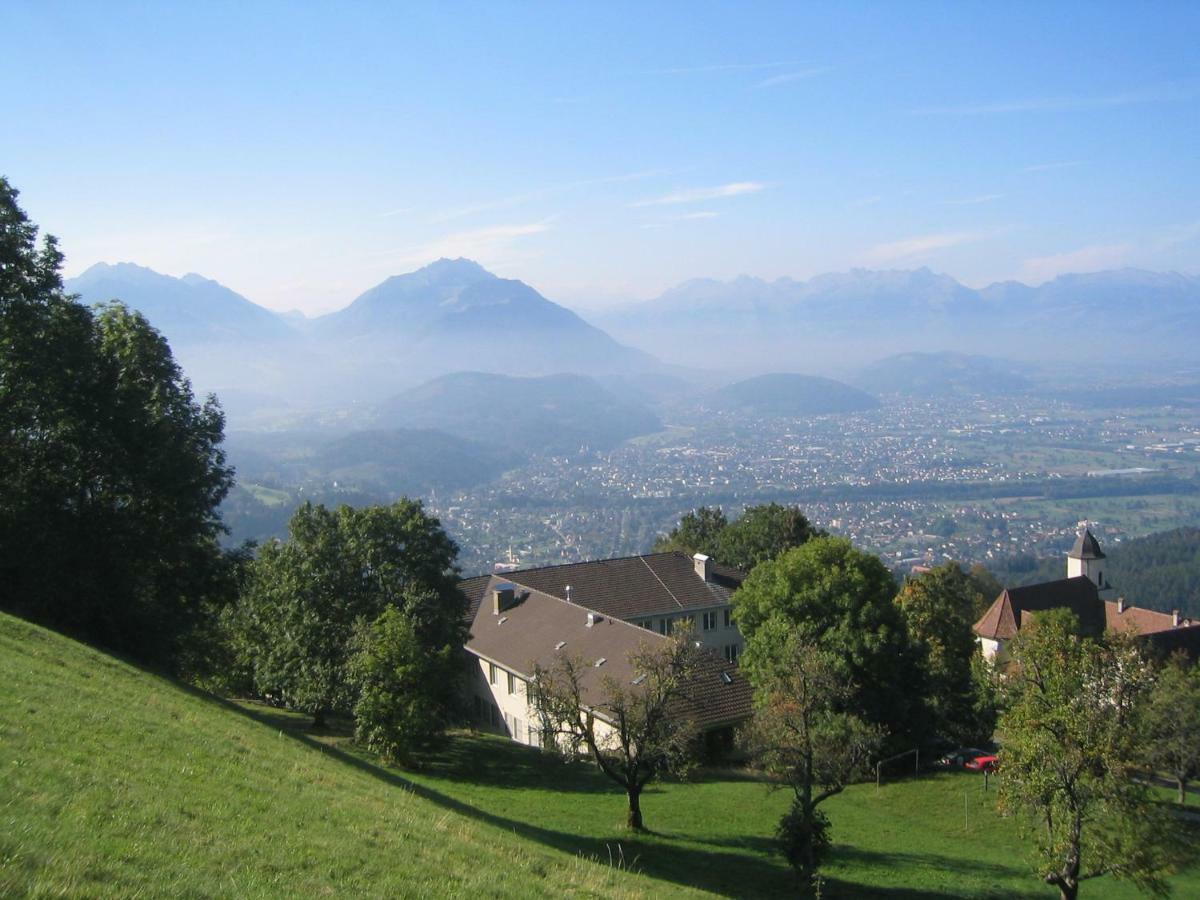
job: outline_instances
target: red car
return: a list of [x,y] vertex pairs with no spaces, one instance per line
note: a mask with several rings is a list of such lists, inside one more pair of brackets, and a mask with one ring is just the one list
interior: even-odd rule
[[993,773],[997,771],[998,767],[998,758],[994,755],[981,755],[970,760],[964,763],[964,768],[971,771]]

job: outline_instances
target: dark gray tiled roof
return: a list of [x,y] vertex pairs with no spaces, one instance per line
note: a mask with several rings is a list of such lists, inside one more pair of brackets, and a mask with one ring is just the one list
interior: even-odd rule
[[[513,571],[502,575],[506,581],[565,600],[569,584],[571,602],[610,616],[627,620],[727,604],[731,595],[746,576],[737,570],[713,564],[710,570],[710,581],[706,582],[696,573],[693,559],[680,552],[668,552]],[[482,595],[472,596],[485,588],[480,576],[463,582],[460,586],[467,594],[472,614]]]
[[[657,646],[668,639],[656,633],[534,589],[517,587],[514,604],[497,615],[493,610],[490,592],[500,585],[514,582],[513,573],[497,576],[469,580],[471,589],[478,592],[467,650],[529,679],[537,665],[550,666],[559,652],[576,655],[589,664],[583,685],[588,706],[602,706],[604,679],[610,678],[629,686],[636,674],[629,658],[641,648]],[[752,689],[735,666],[713,651],[707,651],[695,685],[697,700],[691,714],[703,729],[743,720],[750,714]],[[602,617],[589,627],[588,611],[596,613]],[[605,661],[599,668],[593,664],[602,657]]]
[[1105,559],[1105,555],[1101,550],[1095,537],[1091,534],[1090,530],[1086,528],[1078,537],[1067,557],[1077,559]]

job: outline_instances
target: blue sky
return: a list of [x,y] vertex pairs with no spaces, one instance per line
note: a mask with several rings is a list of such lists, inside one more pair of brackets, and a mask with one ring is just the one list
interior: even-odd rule
[[134,261],[174,275],[199,271],[272,308],[328,312],[385,278],[442,256],[465,255],[577,308],[590,309],[655,294],[689,277],[800,277],[853,267],[934,268],[974,285],[1011,278],[1038,283],[1058,273],[1126,266],[1200,273],[1200,3],[560,4],[183,3],[64,3],[6,0],[0,8],[6,83],[0,99],[0,164],[35,221],[61,238],[70,275],[97,261]]

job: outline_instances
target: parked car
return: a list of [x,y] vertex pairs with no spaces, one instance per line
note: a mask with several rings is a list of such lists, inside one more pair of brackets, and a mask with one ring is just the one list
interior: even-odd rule
[[992,773],[997,771],[998,767],[998,759],[995,755],[985,754],[976,757],[964,763],[964,768],[971,771],[984,772]]
[[964,766],[973,759],[980,756],[988,755],[990,751],[977,748],[958,748],[947,753],[939,759],[939,765],[944,767],[953,768],[958,768]]

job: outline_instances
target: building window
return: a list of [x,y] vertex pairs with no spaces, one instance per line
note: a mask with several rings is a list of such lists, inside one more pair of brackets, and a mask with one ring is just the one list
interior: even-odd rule
[[493,663],[489,663],[489,681],[491,685],[496,685],[498,682],[498,671],[497,666]]
[[659,633],[665,635],[669,633],[669,619],[663,618],[659,618]]
[[739,644],[729,644],[724,647],[724,655],[728,662],[732,663],[737,661],[739,652]]
[[704,631],[714,630],[717,626],[717,615],[716,611],[702,613],[702,627]]
[[507,688],[509,694],[515,694],[517,689],[516,686],[517,679],[513,673],[507,673]]
[[724,613],[724,627],[729,628],[732,626],[731,609],[727,608],[723,611]]

